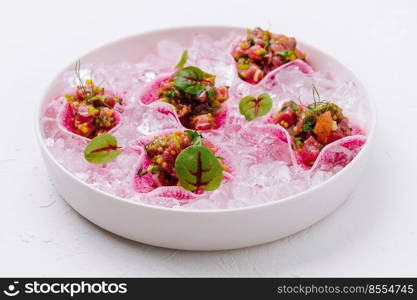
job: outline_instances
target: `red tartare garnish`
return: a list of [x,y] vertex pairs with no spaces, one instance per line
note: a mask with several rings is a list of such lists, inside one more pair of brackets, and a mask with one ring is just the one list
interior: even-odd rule
[[179,119],[184,126],[191,129],[200,130],[210,130],[218,127],[215,116],[225,110],[223,103],[229,98],[228,87],[224,86],[219,87],[215,87],[215,76],[204,72],[196,67],[186,67],[178,71],[168,80],[162,82],[158,94],[159,100],[173,105]]
[[[154,188],[162,186],[173,186],[180,185],[179,180],[179,175],[176,171],[176,166],[178,169],[178,162],[176,163],[177,158],[183,150],[191,146],[205,147],[214,155],[216,148],[207,140],[201,137],[197,132],[190,130],[179,131],[167,136],[156,136],[148,143],[144,146],[147,156],[151,162],[146,170],[139,169],[137,176],[141,177],[148,174],[152,174]],[[222,170],[227,170],[227,167],[218,159],[221,166]],[[218,174],[215,176],[222,176]]]
[[333,103],[319,100],[309,105],[305,106],[294,101],[290,101],[283,103],[282,108],[272,116],[272,120],[286,129],[294,141],[295,147],[304,164],[309,166],[313,165],[319,154],[322,148],[332,142],[351,135],[352,128],[350,128],[348,118],[344,116],[340,107]]
[[117,121],[115,108],[116,104],[122,104],[122,99],[115,95],[110,94],[106,94],[104,88],[94,84],[92,80],[86,80],[78,85],[74,93],[65,95],[71,114],[69,122],[74,133],[87,138],[93,138],[103,133],[106,133],[117,125]]
[[295,38],[286,36],[281,34],[274,34],[258,27],[252,30],[247,30],[247,36],[240,41],[235,47],[232,52],[232,55],[236,62],[239,77],[252,84],[255,84],[261,81],[267,73],[287,63],[297,59],[305,60],[305,56],[300,50],[296,48],[297,43]]

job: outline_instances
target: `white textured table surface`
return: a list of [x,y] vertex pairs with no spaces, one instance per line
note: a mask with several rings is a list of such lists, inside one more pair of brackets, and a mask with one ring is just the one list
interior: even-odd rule
[[[0,276],[417,276],[417,197],[415,192],[417,184],[417,79],[415,72],[417,65],[417,1],[251,1],[208,1],[203,5],[201,1],[153,1],[44,1],[11,1],[2,4],[0,11],[0,94],[2,111],[0,119]],[[201,25],[206,24],[233,25],[251,27],[258,25],[295,36],[322,49],[342,61],[364,81],[377,103],[378,119],[375,151],[361,182],[346,203],[323,221],[297,234],[273,243],[251,248],[220,252],[186,252],[157,248],[129,241],[104,231],[88,222],[68,206],[53,189],[40,156],[33,128],[34,114],[43,90],[58,71],[81,55],[100,45],[125,36],[152,29],[181,25]]]

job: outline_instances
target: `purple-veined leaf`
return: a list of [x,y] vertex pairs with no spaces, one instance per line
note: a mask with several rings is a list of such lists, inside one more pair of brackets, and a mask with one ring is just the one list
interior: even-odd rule
[[217,189],[220,185],[223,179],[222,168],[218,159],[209,149],[201,145],[192,145],[183,150],[176,159],[175,164],[175,170],[180,182],[181,186],[187,190],[195,192],[202,189],[209,191]]
[[113,136],[109,134],[101,134],[92,139],[87,145],[84,151],[84,156],[87,161],[93,164],[105,164],[110,162],[114,160],[121,152],[120,147],[117,146],[117,139]]
[[257,118],[265,115],[271,110],[272,106],[272,101],[270,97],[267,93],[263,93],[256,98],[252,96],[246,96],[241,99],[239,105],[240,114],[244,115],[247,121],[251,121]]
[[198,97],[206,88],[208,86],[213,86],[215,81],[215,76],[207,73],[198,68],[193,66],[189,66],[181,69],[174,75],[173,81],[177,89],[194,97]]

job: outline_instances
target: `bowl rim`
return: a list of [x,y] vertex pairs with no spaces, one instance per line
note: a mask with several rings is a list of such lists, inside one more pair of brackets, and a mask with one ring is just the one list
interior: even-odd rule
[[[283,198],[278,200],[241,207],[220,209],[201,209],[176,207],[172,208],[158,206],[120,197],[99,189],[81,180],[59,163],[57,161],[47,147],[41,131],[41,119],[43,111],[43,105],[51,84],[56,80],[57,76],[56,74],[44,90],[39,101],[39,106],[35,114],[35,126],[36,136],[42,150],[55,165],[63,172],[77,182],[87,188],[104,196],[109,197],[115,200],[122,201],[129,205],[138,206],[147,209],[172,213],[199,214],[231,214],[244,211],[261,209],[291,201],[304,196],[307,194],[319,189],[337,179],[350,169],[354,167],[363,155],[369,150],[372,141],[374,137],[377,119],[376,106],[373,98],[356,75],[351,70],[338,60],[332,56],[309,44],[301,41],[300,43],[309,47],[319,52],[336,61],[348,71],[360,86],[362,88],[365,98],[369,102],[371,119],[370,126],[365,144],[356,156],[342,170],[320,183],[303,191]],[[133,39],[145,35],[160,34],[168,31],[209,29],[230,30],[245,30],[245,27],[214,25],[197,25],[195,26],[176,26],[163,28],[141,32],[124,37],[104,44],[89,51],[80,57],[83,57],[112,45]],[[57,74],[61,74],[71,66],[69,65]]]

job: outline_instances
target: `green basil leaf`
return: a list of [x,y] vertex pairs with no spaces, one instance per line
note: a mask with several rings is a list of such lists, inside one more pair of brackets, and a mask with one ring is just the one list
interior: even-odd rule
[[252,96],[246,96],[240,100],[239,107],[240,113],[245,116],[246,121],[251,121],[257,118],[265,115],[271,110],[272,106],[272,100],[267,93],[263,93],[256,98]]
[[105,164],[110,162],[114,160],[121,152],[120,147],[117,146],[117,139],[113,136],[109,134],[101,134],[92,139],[87,145],[84,151],[84,156],[87,161],[93,164]]
[[193,66],[188,67],[184,68],[177,71],[173,79],[173,81],[177,89],[192,96],[197,97],[204,91],[207,86],[214,86],[215,76],[207,73],[198,68]]
[[181,58],[177,65],[176,64],[175,68],[180,69],[184,67],[188,59],[188,51],[186,50],[184,51],[183,52]]
[[222,169],[219,161],[209,149],[201,145],[192,145],[183,150],[177,157],[175,163],[175,171],[179,179],[181,186],[187,190],[191,191],[195,191],[202,189],[209,191],[217,189],[220,185],[223,179]]

